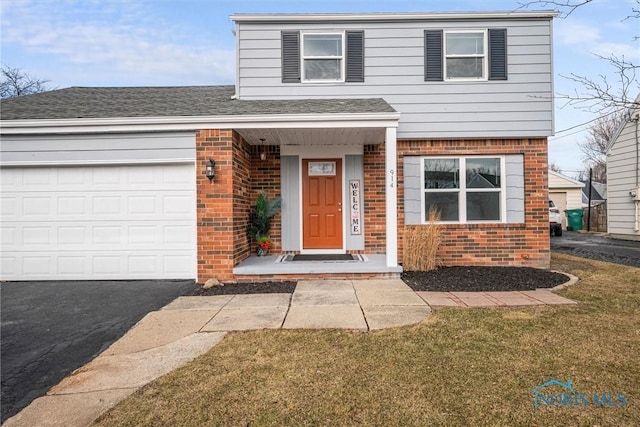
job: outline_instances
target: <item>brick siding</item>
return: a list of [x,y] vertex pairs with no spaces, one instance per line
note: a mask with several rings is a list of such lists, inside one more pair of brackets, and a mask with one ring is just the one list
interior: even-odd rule
[[363,209],[364,217],[365,249],[364,253],[377,254],[384,254],[386,251],[386,205],[385,192],[386,188],[385,181],[385,144],[379,144],[377,145],[368,145],[364,146],[363,167],[364,176],[363,189]]
[[445,226],[442,241],[438,253],[438,261],[443,265],[449,266],[480,265],[507,266],[528,266],[540,268],[549,268],[550,262],[548,213],[547,166],[547,138],[531,139],[442,140],[399,140],[397,147],[399,161],[398,166],[398,233],[399,263],[402,258],[402,238],[404,226],[403,202],[404,198],[403,163],[401,159],[406,155],[420,156],[439,155],[495,155],[524,154],[525,194],[525,224],[454,224]]
[[[265,161],[260,160],[260,147],[250,146],[236,131],[210,129],[196,131],[196,185],[197,221],[197,282],[203,282],[212,277],[225,282],[234,281],[233,267],[250,256],[256,245],[247,239],[246,230],[250,209],[259,193],[264,192],[271,198],[280,197],[280,162],[279,147],[267,147],[268,155]],[[280,250],[280,214],[274,218],[270,235],[274,242],[274,253]],[[214,180],[210,183],[202,172],[206,164],[211,157],[216,163]]]
[[[196,133],[197,237],[198,281],[202,282],[211,277],[223,281],[251,280],[247,277],[233,277],[233,267],[250,256],[256,245],[246,239],[246,228],[250,209],[258,194],[265,193],[271,199],[280,196],[280,149],[276,146],[251,146],[234,130],[201,130]],[[525,173],[525,224],[453,224],[445,226],[438,256],[441,265],[481,265],[549,267],[550,258],[549,247],[547,175],[547,139],[536,139],[436,140],[401,140],[397,142],[398,160],[398,255],[401,263],[404,222],[403,205],[403,156],[506,154],[523,154]],[[365,250],[356,252],[384,254],[386,245],[384,144],[364,146],[364,209]],[[273,253],[281,252],[281,221],[279,213],[273,220],[270,236],[274,242]],[[216,176],[212,184],[201,172],[210,157],[216,161]],[[259,158],[263,149],[267,154],[265,161]],[[286,279],[291,277],[274,275],[271,279]]]
[[[253,204],[260,193],[264,193],[270,200],[281,196],[281,190],[280,179],[281,175],[280,154],[280,146],[251,146],[251,206]],[[269,235],[274,245],[271,250],[272,254],[281,252],[281,216],[280,212],[272,219]],[[260,160],[260,154],[262,151],[266,152],[266,160]],[[255,244],[252,244],[252,251],[255,251]]]

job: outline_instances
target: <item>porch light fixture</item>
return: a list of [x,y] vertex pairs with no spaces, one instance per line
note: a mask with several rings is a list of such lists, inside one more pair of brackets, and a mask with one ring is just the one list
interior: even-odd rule
[[215,162],[213,159],[209,159],[209,160],[206,165],[205,174],[205,176],[209,179],[210,183],[212,182],[215,176],[215,169],[214,171],[215,166]]
[[262,148],[260,154],[260,160],[262,161],[266,160],[267,156],[265,141],[265,139],[264,138],[260,138]]

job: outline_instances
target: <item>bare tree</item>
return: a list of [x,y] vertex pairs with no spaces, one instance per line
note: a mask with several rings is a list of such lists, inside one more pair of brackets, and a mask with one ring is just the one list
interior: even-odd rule
[[1,70],[2,74],[2,80],[0,84],[0,98],[3,99],[16,97],[36,93],[44,92],[50,90],[46,85],[50,81],[35,78],[24,72],[19,68],[15,68],[3,65]]
[[552,161],[549,165],[549,169],[557,173],[562,174],[562,170],[559,165]]
[[608,62],[615,72],[615,82],[611,82],[605,75],[600,75],[596,78],[581,76],[573,72],[568,76],[560,75],[579,84],[584,88],[582,92],[575,91],[571,94],[557,94],[556,98],[565,100],[567,104],[583,107],[591,111],[602,113],[620,109],[629,109],[636,105],[635,96],[640,90],[640,83],[636,77],[640,67],[627,59],[623,56],[619,57],[613,54],[606,56],[592,54],[598,58]]
[[[570,94],[557,94],[557,98],[565,100],[567,105],[574,105],[594,112],[603,113],[623,108],[627,109],[637,107],[636,95],[640,90],[640,83],[636,77],[639,72],[639,65],[624,57],[611,54],[605,56],[594,54],[598,58],[608,62],[613,69],[616,77],[613,82],[604,75],[596,76],[585,76],[573,73],[568,76],[561,76],[579,84],[584,89]],[[562,18],[567,18],[577,9],[589,4],[593,0],[533,0],[519,4],[521,9],[533,6],[554,7],[560,9]],[[633,0],[630,13],[626,16],[621,17],[621,21],[640,18],[640,0]],[[635,38],[637,40],[639,36],[637,34]]]
[[592,169],[594,181],[606,183],[606,156],[605,149],[624,119],[624,111],[620,111],[615,113],[603,116],[596,120],[588,130],[588,134],[585,140],[578,144],[583,154],[583,161],[587,167]]

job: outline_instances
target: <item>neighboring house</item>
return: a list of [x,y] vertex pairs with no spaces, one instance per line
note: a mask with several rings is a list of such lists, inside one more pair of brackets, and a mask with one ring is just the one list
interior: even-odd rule
[[610,236],[623,239],[640,240],[640,151],[639,142],[640,94],[636,99],[633,107],[629,109],[623,122],[612,138],[606,151],[607,155],[607,206],[608,232]]
[[590,186],[588,181],[584,181],[582,189],[582,207],[589,207],[589,197],[591,197],[591,207],[595,206],[600,205],[606,202],[607,198],[607,185],[603,183],[596,182],[592,182]]
[[565,230],[567,226],[567,217],[565,211],[568,209],[578,209],[582,208],[581,201],[581,195],[584,184],[578,181],[551,170],[549,168],[549,179],[548,183],[549,191],[549,199],[553,201],[556,206],[560,211],[562,215],[562,226]]
[[[215,278],[226,281],[251,280],[255,274],[277,279],[301,275],[283,262],[259,262],[245,232],[250,207],[259,193],[282,198],[282,209],[272,226],[273,253],[361,253],[368,262],[306,266],[305,274],[326,277],[328,273],[344,277],[397,276],[401,270],[404,226],[425,224],[429,207],[439,208],[444,226],[438,258],[443,265],[481,265],[549,267],[547,137],[553,134],[552,23],[555,11],[514,11],[506,12],[355,14],[233,14],[237,43],[237,72],[235,86],[140,88],[69,88],[2,102],[2,280],[52,279]],[[203,173],[210,159],[216,162],[212,182]]]

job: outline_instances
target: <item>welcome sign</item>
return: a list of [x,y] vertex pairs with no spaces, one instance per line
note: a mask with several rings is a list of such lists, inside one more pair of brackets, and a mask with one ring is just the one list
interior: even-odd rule
[[351,227],[350,227],[352,235],[359,235],[362,233],[361,220],[361,214],[360,191],[360,180],[349,180],[350,201],[351,221]]

